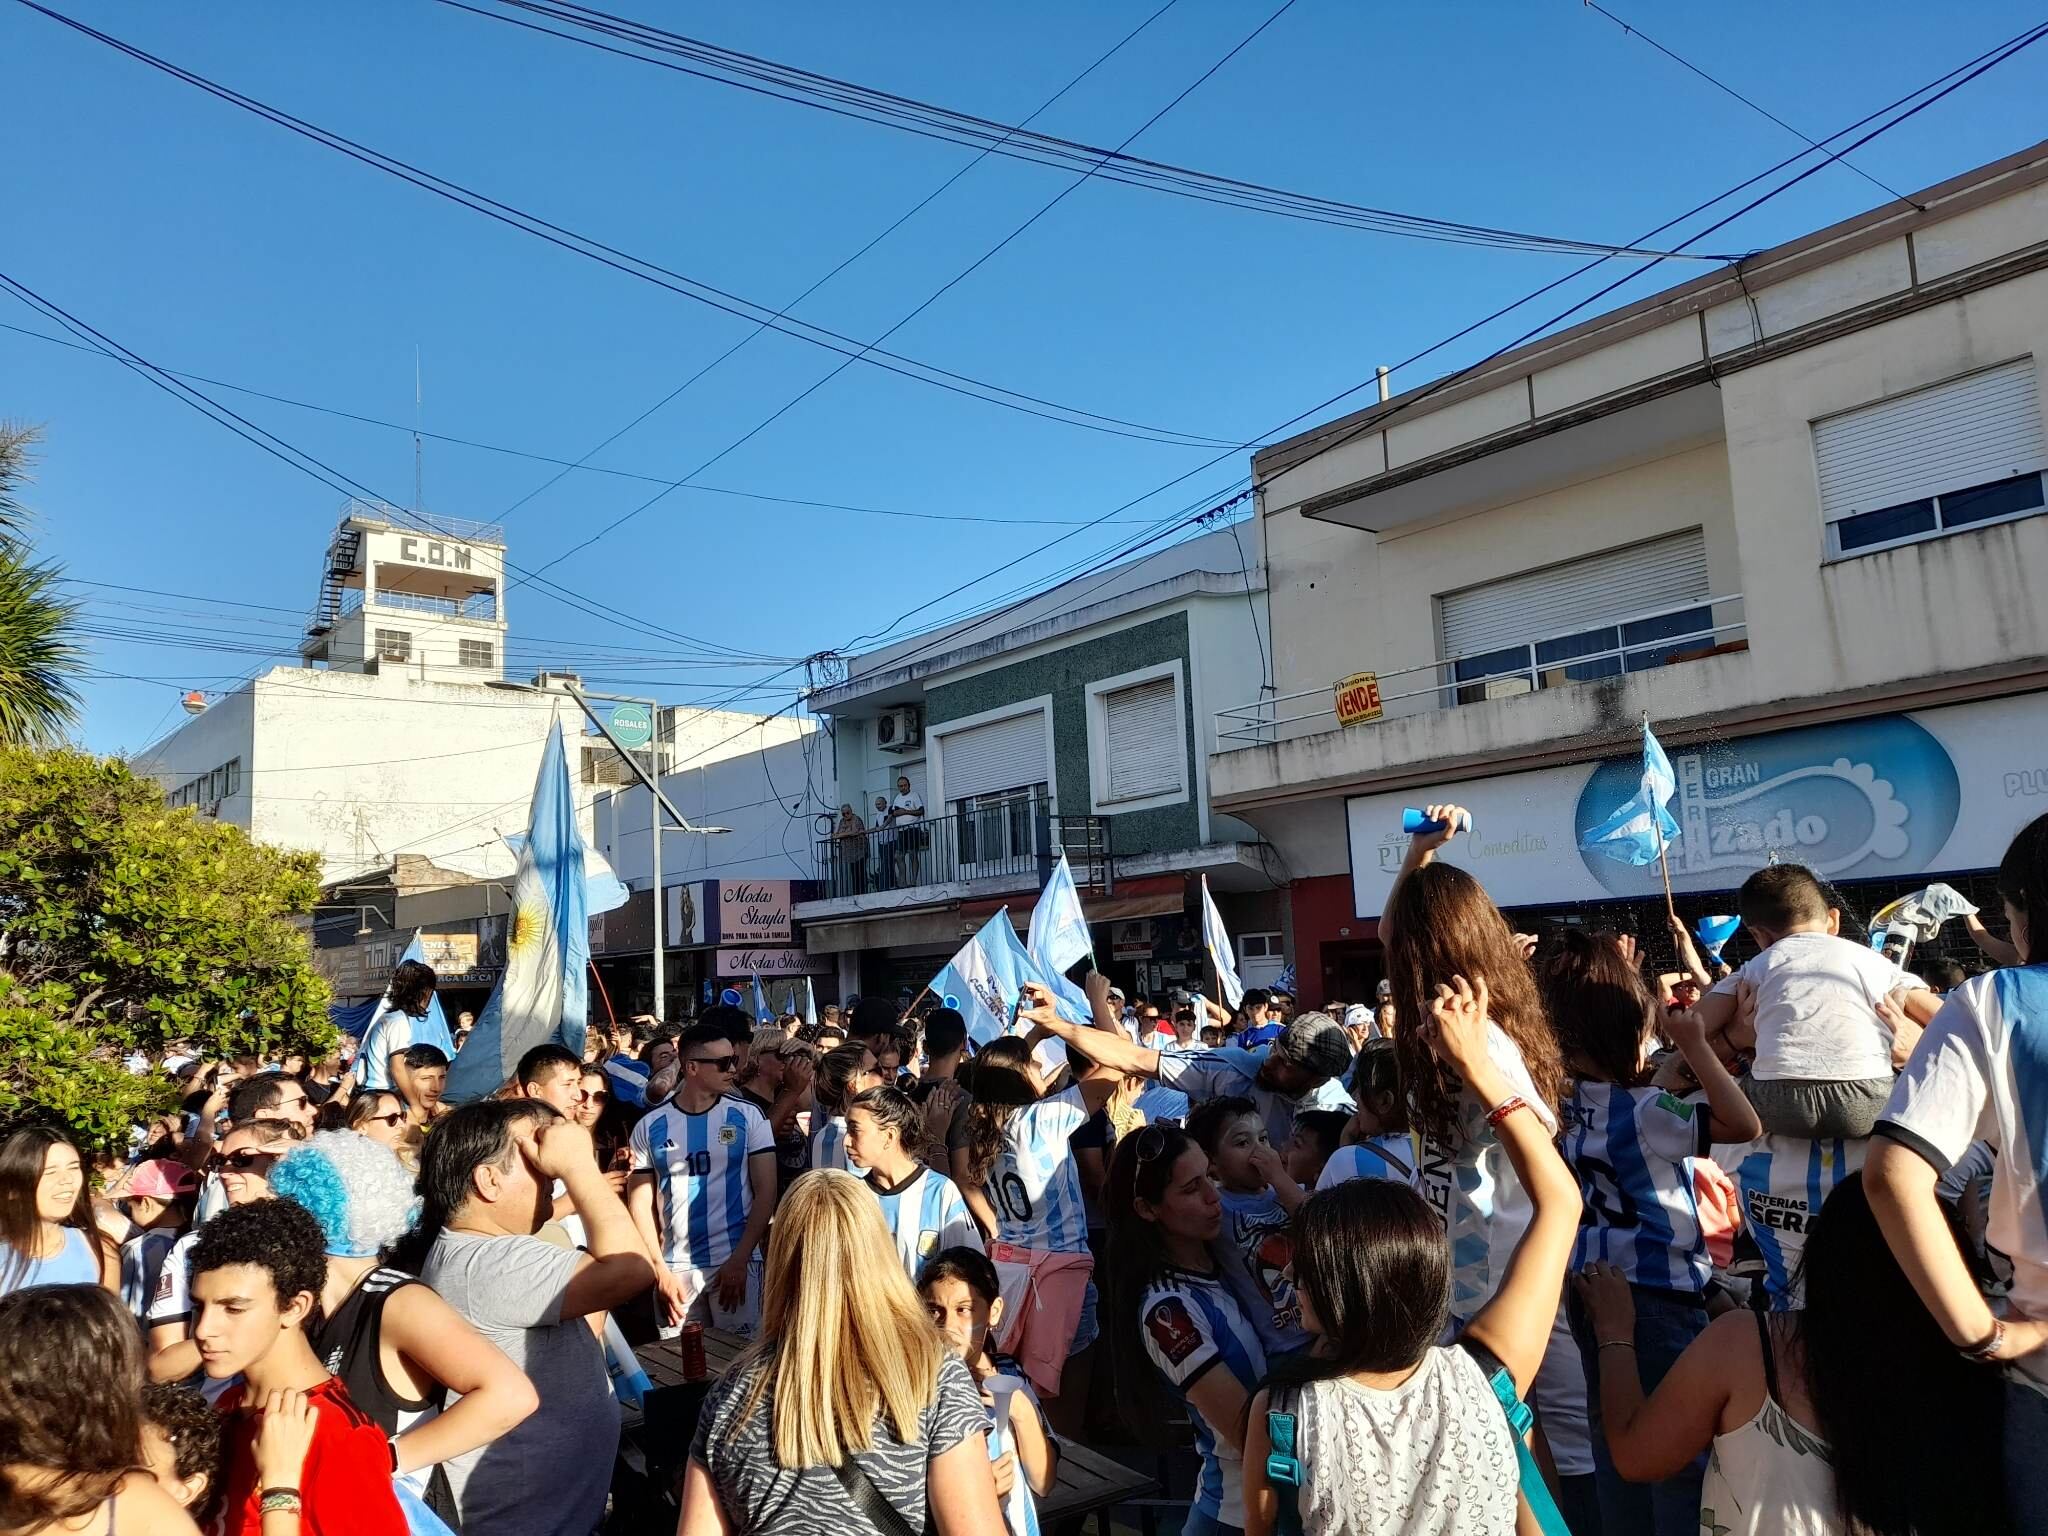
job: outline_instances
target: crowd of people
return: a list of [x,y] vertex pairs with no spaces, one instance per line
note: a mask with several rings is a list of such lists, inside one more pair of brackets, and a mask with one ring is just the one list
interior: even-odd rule
[[446,1104],[448,1051],[421,1038],[435,976],[408,963],[352,1061],[163,1061],[185,1084],[183,1111],[137,1131],[127,1155],[93,1156],[42,1123],[0,1139],[0,1532],[586,1536],[611,1524],[623,1424],[645,1389],[633,1351],[702,1325],[746,1341],[672,1452],[680,1536],[846,1532],[1035,1536],[1066,1446],[1126,1437],[1193,1447],[1184,1533],[1932,1536],[2048,1530],[2048,967],[2027,963],[2048,923],[2048,816],[2019,832],[1997,876],[2009,936],[1972,927],[1996,968],[1965,978],[1949,962],[1914,973],[1846,933],[1840,894],[1800,865],[1762,868],[1739,891],[1742,964],[1707,964],[1673,916],[1676,970],[1654,974],[1634,939],[1569,920],[1519,934],[1471,875],[1435,855],[1463,824],[1458,806],[1431,806],[1381,917],[1387,977],[1374,998],[1300,1013],[1286,995],[1134,1001],[1088,970],[1085,1011],[1027,984],[1011,1034],[976,1042],[959,1012],[866,998],[812,1026],[714,1004],[681,1028],[644,1020],[533,1048],[492,1098]]

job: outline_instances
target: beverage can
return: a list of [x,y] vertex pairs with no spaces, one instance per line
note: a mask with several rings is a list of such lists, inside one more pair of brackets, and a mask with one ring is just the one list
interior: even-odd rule
[[707,1378],[708,1372],[704,1340],[705,1328],[701,1322],[688,1322],[683,1325],[678,1336],[678,1351],[681,1368],[686,1381],[701,1381]]

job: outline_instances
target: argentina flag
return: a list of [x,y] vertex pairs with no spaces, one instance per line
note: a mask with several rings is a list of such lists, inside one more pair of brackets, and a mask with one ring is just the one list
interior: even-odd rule
[[1203,939],[1222,1004],[1233,1011],[1241,1005],[1245,988],[1236,970],[1232,942],[1209,889],[1206,874],[1201,878]]
[[1605,820],[1585,832],[1579,845],[1583,851],[1601,854],[1637,867],[1658,862],[1663,850],[1680,835],[1680,826],[1666,807],[1676,793],[1676,778],[1668,757],[1650,729],[1647,717],[1643,724],[1643,770],[1638,791]]
[[1092,1014],[1084,993],[1064,973],[1079,960],[1092,954],[1092,940],[1066,855],[1063,851],[1030,917],[1025,948],[1058,999],[1061,1015],[1085,1024]]
[[584,854],[559,718],[551,728],[536,780],[527,835],[520,847],[504,975],[451,1068],[445,1097],[452,1103],[469,1102],[493,1094],[509,1079],[521,1056],[534,1046],[553,1040],[581,1056],[587,1022],[588,904]]

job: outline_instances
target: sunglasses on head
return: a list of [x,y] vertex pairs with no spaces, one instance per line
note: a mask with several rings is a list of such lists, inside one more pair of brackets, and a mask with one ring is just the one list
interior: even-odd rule
[[1140,1167],[1163,1156],[1167,1146],[1167,1136],[1164,1129],[1155,1125],[1149,1125],[1139,1132],[1135,1144],[1135,1154],[1137,1163]]
[[687,1064],[705,1065],[724,1072],[732,1072],[737,1070],[737,1059],[734,1053],[722,1056],[685,1058]]

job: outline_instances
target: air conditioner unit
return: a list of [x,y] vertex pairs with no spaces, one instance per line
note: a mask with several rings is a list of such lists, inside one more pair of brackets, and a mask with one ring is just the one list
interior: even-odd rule
[[885,712],[877,718],[875,730],[876,745],[882,751],[902,753],[922,749],[923,731],[921,710],[915,706],[904,706]]

